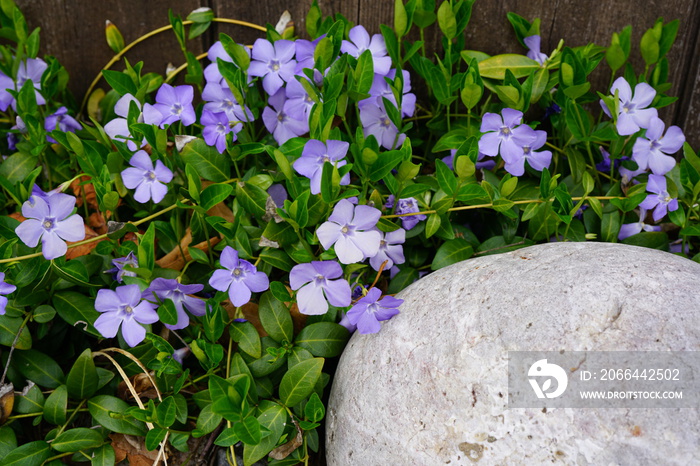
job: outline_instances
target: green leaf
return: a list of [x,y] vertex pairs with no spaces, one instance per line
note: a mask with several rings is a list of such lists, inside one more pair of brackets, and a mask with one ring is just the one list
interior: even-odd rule
[[457,27],[456,18],[450,2],[442,2],[438,10],[437,16],[438,20],[438,24],[445,37],[450,40],[457,36]]
[[[167,299],[159,306],[157,310],[158,316],[160,321],[166,324],[173,325],[177,323],[178,319],[178,314],[173,301],[171,299]],[[197,251],[202,252],[195,248],[190,248],[189,250],[192,257],[196,259],[195,254],[192,254],[192,252]]]
[[33,441],[20,446],[5,457],[0,464],[2,466],[41,466],[51,455],[51,450],[48,444],[44,441]]
[[248,321],[243,322],[233,322],[230,327],[231,338],[238,343],[238,348],[256,359],[261,357],[261,344],[260,337],[254,325]]
[[528,76],[532,72],[538,70],[540,67],[539,63],[523,55],[513,54],[503,54],[491,57],[479,62],[479,72],[481,77],[503,80],[505,80],[506,70],[510,70],[516,78],[520,78]]
[[270,451],[276,446],[284,430],[287,423],[287,412],[281,405],[267,401],[270,405],[265,406],[261,403],[261,413],[257,418],[261,426],[269,430],[270,434],[262,438],[257,445],[244,445],[244,465],[250,465],[267,456]]
[[202,190],[200,197],[200,205],[203,209],[208,210],[226,199],[233,191],[233,187],[229,184],[213,184]]
[[108,20],[106,22],[105,30],[106,40],[108,45],[112,50],[116,55],[123,50],[125,46],[124,39],[121,33],[115,24]]
[[269,291],[264,293],[261,297],[258,309],[260,320],[263,327],[271,338],[280,343],[287,342],[291,342],[293,338],[293,324],[289,310],[283,303],[276,299],[272,293]]
[[394,11],[394,30],[398,38],[400,38],[406,34],[410,26],[406,9],[405,5],[403,0],[395,0]]
[[13,429],[9,426],[5,426],[0,428],[0,458],[5,458],[9,453],[17,448],[17,442],[16,435]]
[[380,154],[377,160],[371,167],[369,174],[371,181],[375,182],[381,180],[386,176],[400,163],[404,156],[401,151],[395,150],[387,151]]
[[88,348],[77,358],[66,379],[66,385],[71,398],[76,400],[80,400],[91,397],[97,391],[98,385],[98,378],[95,365],[92,356],[92,351]]
[[265,215],[266,211],[266,206],[268,195],[266,191],[255,185],[248,183],[240,182],[236,184],[236,196],[242,207],[250,214],[257,217],[261,217]]
[[355,88],[355,92],[362,94],[367,94],[372,86],[374,75],[373,59],[371,51],[367,49],[360,55],[354,72]]
[[457,180],[454,175],[453,171],[441,160],[435,160],[436,172],[437,180],[440,187],[448,196],[452,196],[457,190]]
[[259,255],[262,261],[270,265],[286,272],[290,272],[292,268],[296,265],[290,258],[288,254],[281,250],[277,249],[269,248],[265,248]]
[[152,271],[155,264],[155,231],[156,229],[155,222],[151,222],[145,234],[141,236],[138,246],[138,261],[139,267]]
[[146,449],[150,451],[155,450],[165,437],[167,433],[167,430],[159,427],[154,427],[153,429],[149,430],[145,437],[145,445]]
[[52,302],[53,306],[61,318],[71,326],[79,325],[93,336],[102,337],[102,335],[94,328],[93,323],[100,315],[94,308],[94,301],[83,294],[72,291],[64,291],[54,294]]
[[180,154],[184,163],[189,163],[195,168],[202,178],[215,182],[224,182],[228,180],[230,176],[230,159],[224,155],[219,153],[215,147],[208,146],[204,140],[198,138],[186,144]]
[[38,385],[33,384],[22,394],[16,396],[16,401],[14,407],[14,411],[19,414],[27,414],[42,413],[45,405],[45,398],[41,390]]
[[229,447],[237,444],[240,440],[234,431],[233,427],[229,427],[224,429],[214,442],[215,445],[223,447]]
[[346,328],[338,324],[331,322],[318,322],[306,326],[300,331],[295,340],[294,344],[307,350],[317,357],[334,357],[341,354],[350,336]]
[[617,242],[618,238],[618,234],[620,229],[621,224],[620,219],[620,212],[616,210],[609,213],[604,213],[602,217],[601,226],[601,239],[606,242]]
[[23,351],[15,351],[13,358],[14,365],[23,376],[41,386],[48,388],[55,388],[62,384],[64,379],[64,375],[59,365],[53,359],[41,352],[32,349]]
[[137,94],[136,86],[131,77],[125,73],[111,70],[103,70],[102,73],[109,85],[122,96],[126,94],[130,94],[134,95]]
[[429,215],[426,222],[425,233],[426,239],[432,237],[439,229],[441,225],[441,217],[436,213],[434,213]]
[[92,454],[91,461],[91,466],[114,466],[116,461],[115,452],[113,448],[110,444],[106,444],[102,446],[95,449]]
[[325,408],[317,393],[313,393],[304,408],[304,415],[307,421],[316,423],[321,421],[325,415]]
[[307,397],[312,393],[317,382],[320,377],[324,362],[324,358],[315,358],[303,361],[296,365],[286,373],[281,380],[279,389],[280,399],[288,408],[296,405]]
[[435,257],[431,265],[431,270],[437,270],[447,266],[470,258],[473,254],[473,248],[464,238],[456,238],[442,244],[436,253]]
[[51,424],[57,425],[61,425],[65,423],[67,418],[67,411],[68,391],[66,385],[61,385],[55,389],[47,398],[44,405],[43,416],[45,420]]
[[223,418],[221,415],[212,412],[212,405],[208,404],[202,409],[196,421],[196,428],[193,432],[193,437],[198,438],[211,432],[220,424]]
[[[131,418],[118,416],[123,414],[131,405],[118,398],[107,395],[99,395],[88,400],[88,409],[96,423],[114,432],[128,435],[145,436],[147,431],[144,423]],[[110,413],[117,413],[114,418]]]
[[157,406],[156,411],[157,416],[159,425],[163,427],[170,427],[175,422],[176,418],[177,411],[177,407],[173,396],[168,396]]
[[233,428],[235,433],[244,444],[251,445],[257,445],[262,439],[261,427],[259,421],[254,416],[249,416],[242,421],[234,424]]
[[0,176],[5,178],[10,183],[13,185],[24,180],[36,167],[38,158],[28,154],[19,152],[10,156],[1,163],[0,168]]
[[66,262],[58,260],[53,260],[51,263],[53,270],[59,277],[69,282],[86,287],[99,287],[103,286],[90,283],[87,269],[83,263],[75,260],[70,260]]
[[73,428],[62,433],[55,438],[51,444],[51,447],[58,452],[74,452],[90,448],[94,448],[100,446],[103,442],[102,436],[99,431],[87,428]]
[[626,238],[622,242],[622,243],[631,245],[669,251],[669,240],[668,235],[664,232],[642,232]]
[[[9,347],[12,345],[23,322],[23,318],[19,317],[11,317],[6,314],[1,316],[0,317],[0,344]],[[24,326],[18,339],[15,348],[21,350],[29,350],[32,346],[32,339],[31,334],[28,328]]]

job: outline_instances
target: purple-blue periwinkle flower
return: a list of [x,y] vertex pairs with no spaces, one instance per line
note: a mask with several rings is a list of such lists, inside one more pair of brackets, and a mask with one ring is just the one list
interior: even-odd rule
[[208,83],[204,88],[202,92],[202,99],[206,102],[204,106],[204,110],[214,113],[224,112],[230,121],[241,121],[239,122],[252,121],[254,117],[253,113],[247,108],[243,108],[236,100],[233,94],[229,88],[225,88],[217,83]]
[[[340,323],[338,324],[344,327],[351,333],[355,332],[357,329],[357,325],[350,323],[350,322],[346,312],[338,323]],[[362,293],[363,288],[360,286],[358,287],[361,289],[360,293]],[[357,297],[359,298],[362,295],[360,294],[361,295]]]
[[137,202],[145,203],[152,199],[156,203],[162,201],[166,194],[168,189],[166,185],[173,179],[173,172],[168,168],[159,160],[156,161],[155,168],[148,154],[144,150],[139,150],[131,157],[130,162],[131,167],[127,168],[121,172],[122,179],[125,187],[129,189],[135,189],[134,198]]
[[[359,103],[360,106],[371,99],[376,99],[376,102],[382,103],[382,97],[386,98],[398,108],[398,104],[389,84],[383,75],[375,74],[369,93],[372,97],[369,99],[364,100]],[[401,107],[400,110],[402,117],[412,117],[415,111],[416,95],[411,92],[411,83],[409,71],[402,70],[403,82]],[[386,77],[393,81],[396,73],[396,69],[391,69]]]
[[153,304],[148,301],[142,300],[142,294],[137,284],[117,287],[114,291],[109,289],[100,289],[95,300],[95,309],[102,314],[95,320],[94,327],[106,338],[115,337],[121,324],[122,337],[130,347],[134,347],[145,339],[146,329],[140,324],[151,324],[159,320]]
[[678,200],[670,196],[667,190],[667,182],[665,176],[649,174],[647,185],[647,191],[650,193],[643,202],[639,204],[640,209],[650,210],[654,208],[652,218],[656,223],[666,215],[668,211],[674,211],[678,209]]
[[548,58],[548,56],[540,51],[541,49],[541,37],[538,35],[524,37],[523,41],[528,48],[527,57],[537,62],[542,65]]
[[[293,165],[294,169],[300,174],[310,179],[310,189],[312,194],[319,194],[321,191],[321,182],[323,167],[326,162],[333,164],[338,168],[347,164],[347,160],[343,160],[347,153],[349,146],[348,142],[336,140],[328,140],[324,143],[318,140],[311,139],[305,145],[300,158],[295,161]],[[340,185],[348,185],[350,182],[350,176],[347,172],[340,181]]]
[[15,230],[18,237],[29,247],[36,247],[41,238],[43,255],[48,261],[65,255],[67,251],[66,241],[73,242],[83,240],[85,236],[85,227],[82,217],[72,213],[76,201],[75,197],[66,194],[58,193],[44,199],[32,195],[22,206],[22,214],[26,219]]
[[35,96],[37,105],[44,105],[46,101],[40,92],[41,88],[41,79],[44,72],[48,67],[45,61],[39,58],[29,58],[20,62],[17,72],[17,77],[16,81],[0,72],[0,111],[6,111],[10,104],[16,111],[16,100],[7,90],[12,90],[19,91],[26,81],[32,81],[35,89]]
[[8,295],[16,290],[16,286],[5,282],[5,273],[0,271],[0,315],[4,315],[6,312],[6,307],[8,303],[8,298],[4,295]]
[[[478,154],[477,161],[474,168],[479,169],[483,169],[490,170],[496,166],[496,161],[492,159],[483,160],[487,155],[479,151]],[[456,155],[457,149],[451,149],[450,155],[442,158],[442,161],[452,170],[454,170],[454,156]]]
[[266,128],[271,133],[278,144],[281,145],[289,139],[303,135],[309,131],[308,120],[298,120],[292,117],[285,112],[284,107],[286,100],[286,92],[284,88],[280,88],[277,93],[268,98],[268,103],[273,107],[267,106],[263,111],[262,118]]
[[272,199],[276,206],[280,208],[284,206],[284,201],[288,199],[288,195],[286,190],[283,184],[277,184],[277,183],[270,186],[267,191],[268,194]]
[[287,99],[284,104],[284,112],[292,118],[301,121],[307,121],[311,110],[315,103],[313,99],[309,95],[300,82],[293,78],[286,86],[286,97]]
[[360,106],[360,119],[363,126],[365,138],[372,134],[381,146],[390,150],[401,146],[405,138],[405,134],[400,134],[398,129],[389,117],[383,102],[379,102],[368,100],[366,103]]
[[263,78],[263,87],[267,94],[271,96],[277,93],[280,88],[287,82],[293,79],[296,66],[296,60],[294,60],[295,51],[295,46],[294,42],[287,40],[277,40],[274,44],[265,39],[257,39],[253,45],[252,54],[252,59],[248,71],[249,75]]
[[405,262],[405,259],[402,246],[405,241],[405,230],[401,228],[394,231],[386,233],[380,232],[382,236],[377,254],[370,258],[370,264],[374,270],[379,271],[382,264],[387,261],[384,270],[388,270],[396,264],[401,264]]
[[185,346],[173,352],[172,358],[176,361],[181,365],[185,364],[184,363],[184,359],[189,355],[191,351],[189,347]]
[[163,119],[160,124],[161,128],[168,124],[171,124],[177,121],[181,121],[184,126],[188,126],[196,122],[196,117],[193,105],[194,90],[192,86],[188,85],[182,85],[174,87],[164,82],[159,89],[156,95],[154,107],[161,113]]
[[[619,135],[631,135],[643,128],[648,128],[651,118],[659,116],[656,108],[647,108],[652,102],[657,93],[648,83],[640,83],[635,86],[634,94],[633,96],[631,87],[624,77],[620,77],[616,79],[611,88],[611,94],[615,95],[616,91],[618,92],[619,104],[616,127]],[[611,117],[611,111],[601,98],[600,103],[604,112]]]
[[529,141],[531,137],[531,128],[526,125],[521,125],[523,113],[517,110],[508,108],[504,108],[500,115],[495,113],[486,113],[483,117],[480,130],[483,134],[479,141],[479,151],[486,155],[495,157],[500,153],[504,160],[508,159],[515,160],[522,157],[523,136]]
[[18,134],[27,134],[28,131],[24,122],[18,114],[16,117],[16,124],[9,129],[18,131],[16,132],[8,132],[7,139],[8,149],[12,150],[16,150],[16,143],[20,142],[20,138]]
[[[296,60],[295,75],[304,76],[303,69],[313,69],[315,64],[314,56],[316,47],[318,43],[325,35],[325,34],[312,41],[301,39],[295,40],[296,56],[295,54]],[[291,83],[294,80],[290,80]]]
[[676,166],[676,160],[670,155],[680,150],[686,140],[681,129],[676,126],[669,126],[664,136],[664,130],[665,126],[662,120],[656,117],[650,119],[646,132],[644,137],[638,137],[634,145],[632,158],[638,165],[640,169],[644,169],[649,168],[654,175],[664,175]]
[[387,209],[393,209],[395,200],[395,196],[392,194],[390,194],[387,198],[386,203],[385,201],[384,207]]
[[532,168],[538,171],[542,171],[545,168],[549,167],[552,158],[552,154],[550,150],[536,151],[546,144],[547,132],[539,130],[532,130],[529,126],[524,126],[525,131],[519,137],[520,149],[506,152],[501,155],[505,163],[505,168],[512,176],[522,176],[524,173],[524,164],[526,160]]
[[373,58],[374,70],[374,74],[387,75],[391,67],[392,63],[391,59],[387,54],[386,45],[383,36],[379,34],[375,34],[370,38],[369,34],[363,26],[359,25],[352,28],[349,33],[349,37],[350,41],[343,40],[341,47],[341,53],[347,53],[356,58],[357,58],[366,50],[370,50]]
[[639,221],[637,222],[622,225],[619,232],[618,237],[619,240],[623,240],[628,237],[632,236],[639,233],[643,231],[650,232],[657,231],[661,231],[661,226],[655,226],[644,223],[645,217],[646,219],[647,212],[644,208],[640,208],[639,217]]
[[[115,103],[114,112],[121,118],[116,118],[107,123],[104,127],[106,133],[112,139],[127,141],[127,147],[134,152],[138,149],[137,145],[131,140],[132,136],[129,130],[127,118],[129,113],[131,102],[135,102],[140,111],[136,122],[152,125],[160,125],[163,119],[161,113],[152,105],[147,103],[143,104],[130,94],[125,94]],[[140,146],[146,145],[146,141],[144,137]]]
[[204,286],[200,284],[183,285],[175,279],[159,278],[153,280],[149,287],[143,293],[143,299],[148,300],[152,302],[156,301],[155,297],[162,302],[171,299],[177,312],[177,324],[165,324],[166,327],[172,330],[178,330],[186,327],[189,323],[189,315],[185,312],[185,308],[191,313],[196,316],[201,316],[206,314],[206,301],[188,295],[203,291]]
[[[395,214],[407,214],[420,212],[420,208],[416,199],[412,197],[399,199],[395,210]],[[415,215],[409,215],[401,217],[402,225],[405,230],[409,230],[413,228],[421,221],[427,218],[425,214],[419,214]]]
[[54,189],[47,192],[44,192],[39,185],[35,184],[32,189],[31,196],[35,196],[47,201],[50,197],[60,193],[63,186],[59,186],[59,187]]
[[113,273],[115,279],[118,283],[122,283],[125,276],[129,277],[133,277],[137,276],[136,272],[130,270],[124,269],[127,267],[138,268],[138,260],[134,255],[133,251],[127,254],[127,256],[113,259],[112,262],[113,268],[105,271],[105,273]]
[[290,286],[293,290],[297,290],[297,302],[300,313],[308,315],[322,315],[328,311],[328,304],[338,307],[345,307],[351,304],[351,291],[348,281],[342,278],[343,272],[342,267],[335,261],[314,261],[310,263],[297,264],[290,272]]
[[356,325],[359,333],[364,334],[376,333],[380,330],[381,326],[379,322],[387,320],[398,314],[400,305],[403,304],[403,300],[390,296],[384,296],[381,300],[381,291],[377,288],[371,288],[366,295],[362,298],[348,311],[346,315],[350,324]]
[[336,255],[341,263],[348,264],[359,262],[368,257],[372,257],[378,253],[381,237],[380,233],[374,229],[381,215],[378,209],[365,205],[354,205],[346,198],[337,203],[327,222],[320,225],[316,232],[318,239],[326,250],[330,249],[334,244]]
[[238,257],[238,252],[230,246],[226,246],[223,250],[220,257],[220,262],[224,270],[215,270],[208,283],[215,289],[221,291],[228,292],[229,298],[233,305],[239,307],[249,302],[253,292],[261,292],[269,289],[269,280],[265,273],[257,271],[256,267],[249,262]]
[[227,143],[227,133],[233,133],[233,141],[236,141],[238,132],[242,131],[243,125],[239,122],[230,122],[228,114],[221,112],[215,113],[205,110],[203,110],[200,122],[204,127],[202,131],[202,135],[207,145],[216,147],[222,155],[226,149]]
[[[67,114],[67,108],[63,105],[54,113],[45,118],[44,127],[47,133],[57,129],[64,132],[73,132],[82,129],[82,125],[71,116]],[[49,142],[56,143],[57,141],[47,134],[47,139]]]

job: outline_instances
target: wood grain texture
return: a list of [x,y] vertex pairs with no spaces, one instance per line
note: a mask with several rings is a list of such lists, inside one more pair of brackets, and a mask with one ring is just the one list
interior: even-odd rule
[[[482,50],[488,53],[524,53],[505,15],[512,11],[530,20],[539,17],[541,21],[542,50],[548,54],[562,38],[571,47],[593,42],[604,47],[609,44],[612,33],[632,24],[633,63],[639,73],[644,69],[638,45],[644,31],[659,17],[680,20],[678,38],[668,57],[670,62],[669,76],[673,84],[670,94],[681,97],[678,102],[662,110],[661,114],[667,123],[681,125],[693,147],[700,148],[700,0],[616,0],[491,0],[476,2],[466,34],[467,48]],[[210,6],[217,16],[239,19],[262,25],[268,23],[275,24],[286,9],[290,12],[298,34],[306,38],[305,19],[312,0],[293,2],[278,0],[181,0],[175,3],[164,0],[125,0],[96,2],[92,0],[26,0],[18,2],[32,27],[41,26],[42,52],[54,55],[65,65],[71,75],[70,89],[80,98],[92,79],[113,55],[104,40],[104,23],[107,18],[117,25],[128,42],[153,29],[167,24],[167,11],[170,6],[183,17],[197,7]],[[393,0],[318,0],[319,5],[325,15],[340,13],[354,23],[364,25],[371,34],[378,33],[380,24],[393,25]],[[163,72],[167,63],[182,64],[183,57],[172,34],[165,32],[131,51],[127,57],[133,62],[143,60],[147,71]],[[190,43],[192,52],[205,51],[218,37],[218,32],[225,32],[238,41],[251,44],[262,34],[257,31],[230,25],[215,24],[202,38]],[[603,63],[593,76],[593,88],[604,92],[610,80],[610,73]],[[437,26],[425,32],[429,50],[434,50],[439,37]]]

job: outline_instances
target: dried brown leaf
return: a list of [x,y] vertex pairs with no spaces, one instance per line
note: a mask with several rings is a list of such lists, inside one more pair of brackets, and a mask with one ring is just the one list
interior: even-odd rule
[[[87,255],[94,250],[97,245],[100,241],[104,241],[106,239],[101,239],[103,240],[96,241],[78,246],[69,248],[66,254],[66,259],[73,259],[77,257]],[[85,236],[84,240],[90,239],[99,236],[94,230],[86,225],[85,228]],[[67,242],[69,246],[75,243]]]
[[158,456],[158,449],[152,451],[148,451],[145,446],[144,437],[113,433],[109,435],[112,441],[111,444],[115,452],[115,462],[118,463],[127,459],[129,466],[153,466]]
[[277,460],[282,460],[284,459],[300,446],[303,444],[303,436],[302,431],[297,422],[293,420],[295,426],[297,430],[297,435],[291,440],[271,451],[269,454],[270,457]]
[[12,383],[0,385],[0,427],[4,424],[12,413],[14,404],[14,387]]
[[[140,399],[157,399],[157,393],[151,381],[147,375],[143,373],[138,373],[129,379]],[[134,398],[133,397],[126,383],[123,381],[118,385],[117,396],[127,401]],[[154,373],[152,372],[150,377],[154,377]]]
[[[156,265],[162,268],[167,268],[181,271],[185,264],[191,260],[191,257],[188,250],[191,247],[207,252],[210,245],[213,247],[215,245],[221,240],[219,237],[214,237],[210,238],[208,243],[205,241],[193,246],[189,246],[192,240],[191,230],[188,228],[180,243],[180,247],[176,247],[167,254],[156,261]],[[183,257],[181,250],[185,252]]]

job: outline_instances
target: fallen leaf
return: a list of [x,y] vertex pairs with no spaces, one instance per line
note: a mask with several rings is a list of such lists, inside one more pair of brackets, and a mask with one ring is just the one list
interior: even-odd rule
[[[101,239],[103,240],[96,241],[78,246],[74,247],[68,249],[66,255],[66,259],[73,259],[82,256],[87,255],[94,250],[97,245],[100,241],[104,241],[106,239]],[[85,226],[85,237],[82,241],[100,236],[93,229],[86,225]],[[67,243],[69,246],[75,243],[69,242]]]
[[82,207],[84,199],[88,204],[88,205],[92,210],[99,211],[99,207],[97,202],[95,190],[92,184],[88,182],[92,179],[88,175],[82,176],[71,183],[71,188],[76,198],[76,206]]
[[[129,379],[137,394],[142,399],[156,399],[157,395],[156,391],[148,376],[144,373],[138,373]],[[126,401],[133,399],[133,396],[125,381],[119,383],[117,390],[117,396]],[[152,371],[151,378],[156,377]]]
[[[193,246],[189,246],[192,240],[191,231],[189,227],[180,242],[180,247],[175,248],[156,262],[159,267],[177,270],[182,270],[185,264],[191,260],[191,257],[189,253],[189,247],[197,248],[207,253],[210,244],[213,248],[221,239],[218,237],[213,237],[209,239],[209,242],[205,241]],[[185,252],[183,257],[181,250]]]
[[302,431],[296,421],[293,418],[292,420],[297,430],[297,434],[295,438],[276,448],[269,453],[270,457],[276,460],[282,460],[284,459],[300,446],[303,444],[303,438]]
[[14,391],[14,387],[12,383],[0,385],[0,426],[4,424],[12,413],[14,404],[14,400],[15,396]]
[[[269,335],[262,326],[259,316],[257,303],[249,302],[240,307],[240,310],[244,318],[254,325],[261,338]],[[227,312],[229,318],[232,319],[236,318],[236,307],[228,300],[224,300],[221,304]]]
[[107,225],[104,217],[101,212],[93,212],[88,219],[88,225],[96,232],[101,235],[107,233]]
[[151,466],[156,464],[155,462],[159,455],[159,448],[149,452],[145,446],[144,437],[113,433],[108,436],[113,440],[111,444],[115,452],[115,463],[119,463],[127,459],[129,466]]

